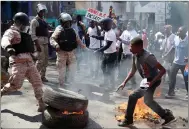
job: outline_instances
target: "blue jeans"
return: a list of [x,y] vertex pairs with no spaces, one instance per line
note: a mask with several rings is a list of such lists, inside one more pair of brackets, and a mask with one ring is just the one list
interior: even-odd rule
[[184,73],[185,65],[180,65],[173,63],[172,68],[171,66],[170,77],[169,81],[170,79],[169,90],[168,94],[170,94],[174,93],[176,82],[176,77],[179,70],[181,70],[181,72],[182,72],[185,83],[185,86],[188,93],[188,76],[184,76]]

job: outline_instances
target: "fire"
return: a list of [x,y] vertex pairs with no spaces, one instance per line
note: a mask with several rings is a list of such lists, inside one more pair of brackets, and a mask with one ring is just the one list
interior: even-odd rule
[[[142,97],[142,98],[138,100],[135,108],[134,114],[133,116],[135,121],[138,120],[146,119],[149,120],[159,120],[159,116],[155,113],[148,107],[145,105],[144,101],[144,97]],[[121,121],[124,120],[125,116],[125,111],[127,107],[127,103],[123,103],[119,105],[116,109],[119,113],[121,115],[116,115],[115,117],[117,121]],[[128,91],[129,94],[133,92],[132,91]]]
[[161,85],[157,87],[154,94],[154,97],[160,97],[161,95]]
[[74,115],[79,115],[83,114],[83,111],[77,112],[71,112],[65,111],[63,112],[62,113],[62,114],[69,115],[76,114]]

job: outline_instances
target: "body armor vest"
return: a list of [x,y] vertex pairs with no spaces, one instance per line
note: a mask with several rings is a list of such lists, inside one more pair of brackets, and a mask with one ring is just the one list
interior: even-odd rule
[[15,44],[11,46],[15,49],[16,53],[16,55],[20,54],[21,53],[33,53],[34,51],[34,44],[32,40],[31,35],[28,35],[30,34],[20,32],[21,36],[21,42],[19,44]]
[[48,24],[44,21],[38,18],[36,20],[38,21],[39,25],[40,26],[36,27],[36,36],[39,36],[48,37]]
[[60,35],[58,37],[58,43],[60,47],[61,50],[66,51],[71,51],[76,48],[77,48],[76,34],[74,30],[71,28],[70,29],[66,29],[61,31]]

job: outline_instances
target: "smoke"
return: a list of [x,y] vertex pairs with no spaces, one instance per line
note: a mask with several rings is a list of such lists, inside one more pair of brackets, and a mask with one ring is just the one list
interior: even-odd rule
[[[95,92],[96,90],[97,89],[91,87],[97,87],[99,91],[99,92],[103,93],[107,92],[98,87],[100,84],[104,82],[104,76],[102,72],[101,66],[102,58],[102,54],[96,55],[95,54],[92,50],[81,50],[81,48],[78,52],[78,49],[76,53],[77,65],[77,70],[74,72],[78,74],[74,74],[76,79],[75,78],[75,82],[79,82],[74,85],[72,85],[68,87],[72,90],[76,89],[83,95],[82,91],[85,90],[85,93],[90,96],[91,92]],[[154,23],[150,22],[151,23],[145,22],[149,25],[144,25],[148,27],[153,26],[152,28],[142,28],[137,20],[136,23],[140,28],[140,30],[145,29],[147,29],[148,45],[152,44],[152,48],[148,47],[147,51],[148,51],[152,52],[160,63],[163,62],[162,59],[162,51],[160,51],[160,45],[162,44],[156,45],[159,44],[155,40],[155,34],[160,31],[162,33],[164,33],[164,25],[169,24],[173,26],[173,33],[176,33],[179,27],[183,25],[187,25],[188,23],[188,17],[186,17],[188,10],[188,5],[182,2],[172,2],[168,5],[170,6],[170,10],[169,12],[171,16],[169,19],[165,20],[165,24],[160,24],[155,23],[155,21],[155,19],[153,20],[151,19]],[[127,74],[124,73],[129,73],[131,66],[126,64],[124,70],[122,70],[118,72],[118,68],[116,65],[114,73],[115,77],[115,88],[120,84],[123,82],[127,75]],[[126,30],[126,22],[123,21],[123,25],[119,28],[124,28],[122,31]],[[120,74],[126,75],[122,78],[118,78],[116,77]],[[106,79],[110,77],[110,74],[109,76],[105,76],[105,80]],[[152,33],[154,34],[150,35],[150,31],[154,31]],[[96,73],[97,77],[95,79],[94,77]],[[105,85],[104,88],[108,87],[108,85]],[[154,14],[153,18],[156,18]],[[162,38],[163,41],[163,35],[161,38]],[[135,28],[138,29],[139,27]],[[151,20],[147,19],[145,20]],[[120,79],[119,81],[117,80]]]

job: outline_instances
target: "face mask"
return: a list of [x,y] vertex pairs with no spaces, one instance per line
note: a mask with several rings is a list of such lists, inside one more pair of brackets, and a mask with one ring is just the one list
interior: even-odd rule
[[63,25],[64,30],[65,29],[69,29],[71,26],[70,22],[65,22]]
[[29,29],[29,26],[23,26],[23,24],[20,28],[20,31],[24,33],[27,33]]

